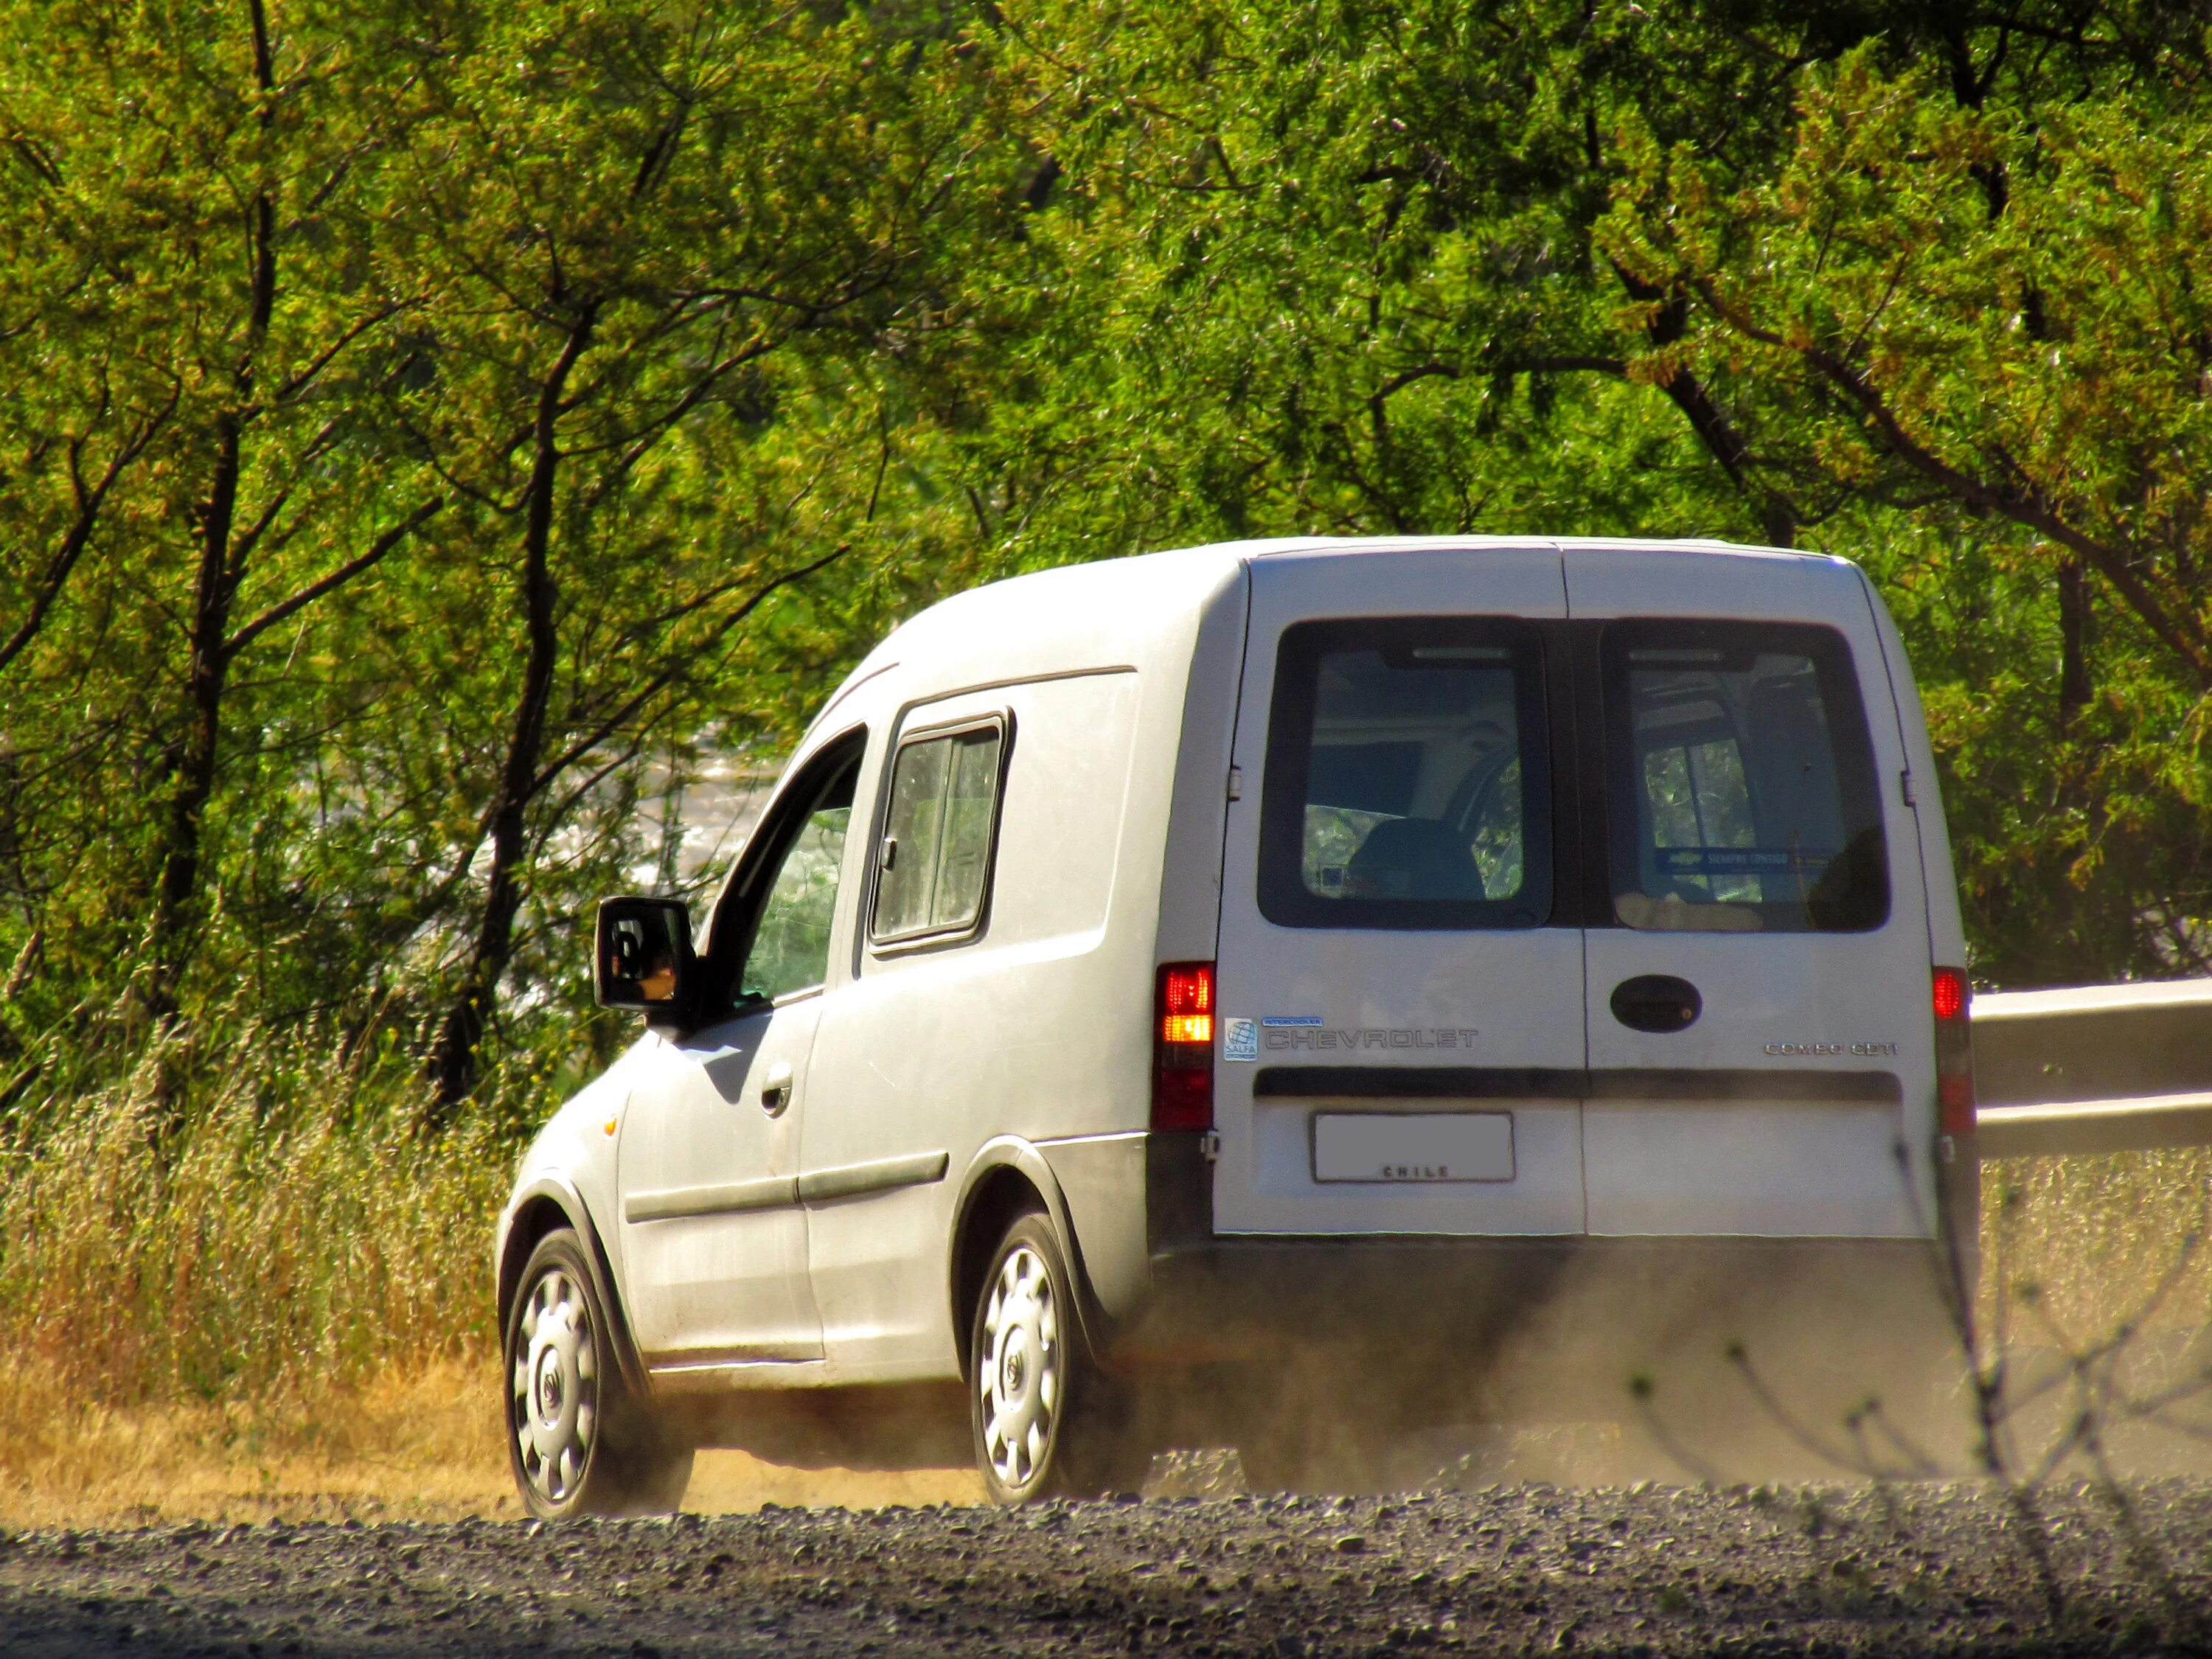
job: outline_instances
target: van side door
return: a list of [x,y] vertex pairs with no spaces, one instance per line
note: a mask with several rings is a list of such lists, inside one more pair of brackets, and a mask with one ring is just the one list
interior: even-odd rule
[[1900,782],[1907,763],[1871,615],[1856,572],[1839,562],[1804,556],[1570,547],[1565,556],[1587,728],[1585,790],[1597,798],[1587,1014],[1592,1091],[1583,1116],[1590,1230],[1594,1234],[1905,1237],[1933,1225],[1933,1072],[1928,923],[1915,826]]
[[859,747],[848,742],[800,774],[760,828],[716,924],[702,977],[711,1008],[696,1030],[659,1039],[624,1110],[617,1164],[623,1250],[632,1331],[648,1366],[659,1373],[813,1361],[822,1357],[821,1324],[807,1275],[805,1224],[798,1194],[799,1133],[806,1111],[807,1077],[837,923]]

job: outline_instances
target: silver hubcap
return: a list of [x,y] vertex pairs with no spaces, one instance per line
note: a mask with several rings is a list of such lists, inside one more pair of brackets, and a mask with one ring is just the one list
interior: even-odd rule
[[987,1455],[1000,1482],[1008,1488],[1021,1488],[1034,1480],[1047,1452],[1060,1403],[1062,1376],[1056,1301],[1044,1262],[1035,1250],[1022,1245],[1006,1257],[989,1292],[982,1322],[982,1348],[976,1367]]
[[582,1477],[595,1437],[598,1415],[596,1346],[581,1287],[568,1273],[556,1266],[542,1274],[531,1287],[522,1314],[512,1380],[512,1421],[523,1470],[532,1489],[550,1504],[564,1503],[573,1495]]

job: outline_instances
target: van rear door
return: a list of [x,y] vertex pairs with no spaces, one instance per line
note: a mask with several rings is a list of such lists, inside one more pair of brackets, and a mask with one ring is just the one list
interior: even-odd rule
[[1929,937],[1917,836],[1902,785],[1906,762],[1866,587],[1850,565],[1803,556],[1571,548],[1564,555],[1585,730],[1583,793],[1604,805],[1583,852],[1594,878],[1587,945],[1589,1092],[1583,1117],[1589,1230],[1595,1234],[1904,1237],[1932,1230],[1934,1088]]
[[1370,552],[1317,551],[1256,558],[1233,757],[1240,798],[1229,807],[1217,974],[1222,1060],[1216,1071],[1216,1231],[1280,1234],[1565,1234],[1584,1228],[1580,1084],[1584,1060],[1582,940],[1559,872],[1555,781],[1571,776],[1565,588],[1557,548],[1431,548]]

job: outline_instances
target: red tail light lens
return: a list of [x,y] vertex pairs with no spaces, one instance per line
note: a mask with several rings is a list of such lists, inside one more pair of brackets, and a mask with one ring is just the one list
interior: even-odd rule
[[1952,967],[1935,968],[1932,984],[1940,1133],[1952,1136],[1972,1135],[1977,1126],[1972,1061],[1969,985],[1964,969]]
[[1960,1021],[1966,1018],[1969,996],[1967,980],[1964,970],[1955,968],[1938,967],[1933,972],[1933,1012],[1937,1022]]
[[1158,1005],[1161,1016],[1160,1039],[1163,1042],[1211,1044],[1213,1001],[1212,963],[1164,964],[1160,972]]
[[1155,1018],[1155,1060],[1151,1126],[1157,1130],[1205,1130],[1212,1127],[1212,1048],[1214,1011],[1214,970],[1212,963],[1163,963],[1158,973]]

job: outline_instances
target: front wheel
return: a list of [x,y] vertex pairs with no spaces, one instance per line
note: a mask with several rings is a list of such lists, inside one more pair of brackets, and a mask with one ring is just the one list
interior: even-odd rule
[[692,1470],[692,1449],[671,1442],[624,1386],[612,1350],[611,1324],[595,1290],[580,1240],[572,1230],[562,1227],[541,1238],[526,1265],[508,1318],[504,1346],[510,1464],[520,1494],[530,1512],[543,1519],[665,1513],[678,1504]]
[[1077,1322],[1072,1282],[1058,1242],[1045,1215],[1032,1212],[1017,1218],[1000,1242],[973,1314],[969,1346],[971,1417],[978,1466],[991,1500],[1015,1505],[1051,1497],[1087,1497],[1139,1486],[1149,1462],[1129,1428],[1127,1401],[1091,1361]]

